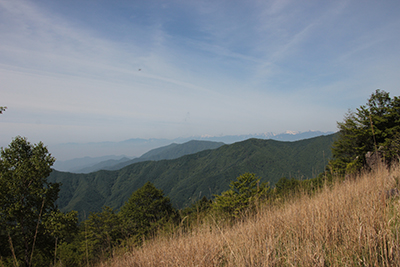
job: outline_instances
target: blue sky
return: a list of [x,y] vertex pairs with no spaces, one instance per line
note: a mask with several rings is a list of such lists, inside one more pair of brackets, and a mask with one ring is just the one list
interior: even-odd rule
[[399,96],[400,66],[400,1],[304,1],[292,0],[269,1],[163,1],[47,0],[0,0],[0,105],[9,107],[0,117],[0,146],[6,147],[16,135],[26,136],[32,142],[42,141],[47,145],[70,142],[122,141],[131,138],[171,138],[205,135],[228,135],[308,130],[337,131],[336,122],[341,120],[349,108],[354,109],[363,104],[377,87]]

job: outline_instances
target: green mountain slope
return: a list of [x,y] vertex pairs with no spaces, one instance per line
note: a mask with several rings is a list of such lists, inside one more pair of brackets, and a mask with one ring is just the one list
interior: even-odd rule
[[273,185],[283,176],[301,179],[314,177],[323,170],[331,154],[330,148],[335,135],[329,135],[293,142],[284,142],[271,140],[251,139],[229,145],[225,145],[213,150],[206,150],[171,160],[149,161],[136,163],[116,171],[102,171],[86,174],[75,174],[53,171],[49,178],[50,181],[62,183],[58,205],[64,211],[75,210],[79,211],[81,220],[91,212],[99,212],[104,204],[119,209],[134,191],[141,187],[148,181],[152,182],[156,187],[161,189],[170,197],[173,204],[179,208],[185,207],[205,195],[209,198],[228,189],[230,181],[234,180],[238,176],[246,172],[253,172],[264,181],[268,181]]
[[119,165],[132,160],[132,159],[125,157],[122,158],[118,160],[112,159],[102,161],[93,165],[76,170],[72,171],[75,173],[88,173],[97,171],[102,170],[106,170],[111,169],[115,166]]
[[223,142],[203,141],[195,140],[191,140],[191,141],[181,144],[172,143],[171,145],[151,150],[140,157],[140,158],[145,159],[154,160],[171,159],[175,159],[185,155],[192,154],[205,150],[210,149],[215,149],[220,147],[225,144]]
[[103,168],[92,169],[92,171],[103,170],[118,170],[124,167],[135,163],[152,160],[173,159],[178,158],[182,156],[199,152],[204,150],[211,149],[215,149],[225,144],[221,142],[205,141],[193,140],[188,142],[181,144],[172,143],[172,144],[151,150],[140,157],[115,164],[111,166],[101,167]]

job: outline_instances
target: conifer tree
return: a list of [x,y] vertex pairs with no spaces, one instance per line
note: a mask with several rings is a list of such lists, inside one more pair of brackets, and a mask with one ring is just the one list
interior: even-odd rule
[[387,92],[378,89],[370,97],[367,104],[359,107],[356,112],[349,111],[345,116],[344,121],[338,123],[339,133],[338,139],[334,142],[332,150],[333,158],[330,162],[330,166],[335,173],[343,174],[356,172],[366,165],[366,153],[371,152],[380,153],[389,164],[394,160],[398,159],[399,151],[398,145],[400,138],[400,97],[391,98]]
[[135,237],[139,240],[144,237],[148,236],[154,232],[165,223],[176,215],[176,212],[172,206],[169,197],[165,197],[163,191],[155,187],[151,182],[147,182],[144,186],[133,193],[129,199],[124,205],[119,213],[124,223],[126,234],[131,237]]
[[260,179],[255,176],[255,174],[250,173],[246,173],[236,178],[238,180],[230,182],[230,190],[225,191],[220,195],[215,196],[214,208],[223,212],[232,217],[236,217],[240,216],[243,211],[248,208],[251,208],[253,204],[255,204],[257,200],[267,195],[270,188],[267,183],[260,184]]

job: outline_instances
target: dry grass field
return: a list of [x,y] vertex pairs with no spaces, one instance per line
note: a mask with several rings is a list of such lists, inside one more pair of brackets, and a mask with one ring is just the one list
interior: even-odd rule
[[392,189],[399,189],[400,173],[399,166],[389,171],[383,166],[373,171],[323,189],[314,196],[303,195],[281,205],[267,205],[258,209],[257,213],[231,226],[218,223],[211,217],[185,234],[178,231],[171,235],[162,235],[145,243],[142,247],[117,251],[113,257],[99,266],[400,266],[400,207],[398,191]]

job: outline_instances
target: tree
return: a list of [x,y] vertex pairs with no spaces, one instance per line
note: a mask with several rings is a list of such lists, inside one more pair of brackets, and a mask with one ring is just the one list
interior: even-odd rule
[[64,245],[64,243],[68,244],[72,242],[74,237],[78,234],[78,211],[72,211],[66,214],[62,213],[58,209],[51,211],[51,215],[46,218],[48,219],[43,221],[45,228],[45,233],[50,235],[54,240],[54,265],[56,264],[56,260],[61,258],[57,252],[59,245]]
[[0,238],[1,242],[0,255],[4,258],[11,257],[16,261],[20,261],[24,262],[25,266],[30,266],[35,252],[35,256],[43,258],[50,254],[53,249],[53,241],[51,235],[46,233],[44,221],[49,220],[56,208],[54,204],[58,196],[59,188],[59,184],[46,182],[51,171],[51,167],[55,160],[41,142],[35,145],[31,145],[25,138],[17,136],[10,144],[8,148],[1,149],[0,168],[0,223],[1,229]]
[[103,259],[110,257],[114,249],[125,241],[124,231],[121,217],[110,207],[104,206],[101,212],[91,213],[88,219],[82,222],[80,225],[79,233],[74,235],[74,239],[60,244],[57,261],[63,266],[85,266],[94,265]]
[[0,114],[4,113],[2,112],[4,111],[8,108],[6,107],[1,107],[0,105]]
[[205,197],[204,195],[203,197],[191,205],[181,210],[182,214],[185,216],[192,214],[199,213],[205,211],[206,211],[211,207],[212,201],[207,199],[206,195]]
[[176,212],[172,206],[169,197],[165,197],[162,190],[157,189],[151,182],[147,182],[143,187],[134,192],[118,213],[121,217],[124,223],[127,236],[136,238],[140,243],[140,239],[154,233],[160,227],[176,216]]
[[290,196],[297,193],[300,190],[301,182],[300,180],[297,180],[293,178],[289,179],[285,177],[281,177],[275,185],[275,193],[280,196],[287,197],[285,196]]
[[339,133],[338,139],[334,143],[332,149],[333,158],[329,164],[332,170],[337,174],[353,173],[359,170],[365,165],[366,161],[365,155],[369,152],[381,153],[389,165],[394,160],[398,158],[399,153],[398,144],[400,128],[400,97],[391,98],[387,92],[378,89],[370,97],[366,105],[358,107],[356,112],[349,111],[345,116],[344,121],[338,123]]
[[239,217],[244,210],[252,207],[252,205],[256,203],[256,201],[265,196],[266,196],[270,189],[267,183],[260,184],[260,179],[255,176],[255,174],[250,173],[246,173],[236,178],[238,180],[230,182],[230,190],[224,192],[220,195],[216,195],[214,205],[215,209],[222,211],[227,214],[233,217]]
[[89,216],[88,220],[84,221],[85,232],[86,232],[85,242],[88,242],[88,247],[90,258],[93,258],[101,256],[109,256],[111,253],[113,248],[121,243],[123,238],[123,231],[121,219],[115,212],[112,208],[107,206],[102,208],[102,212],[93,213]]

